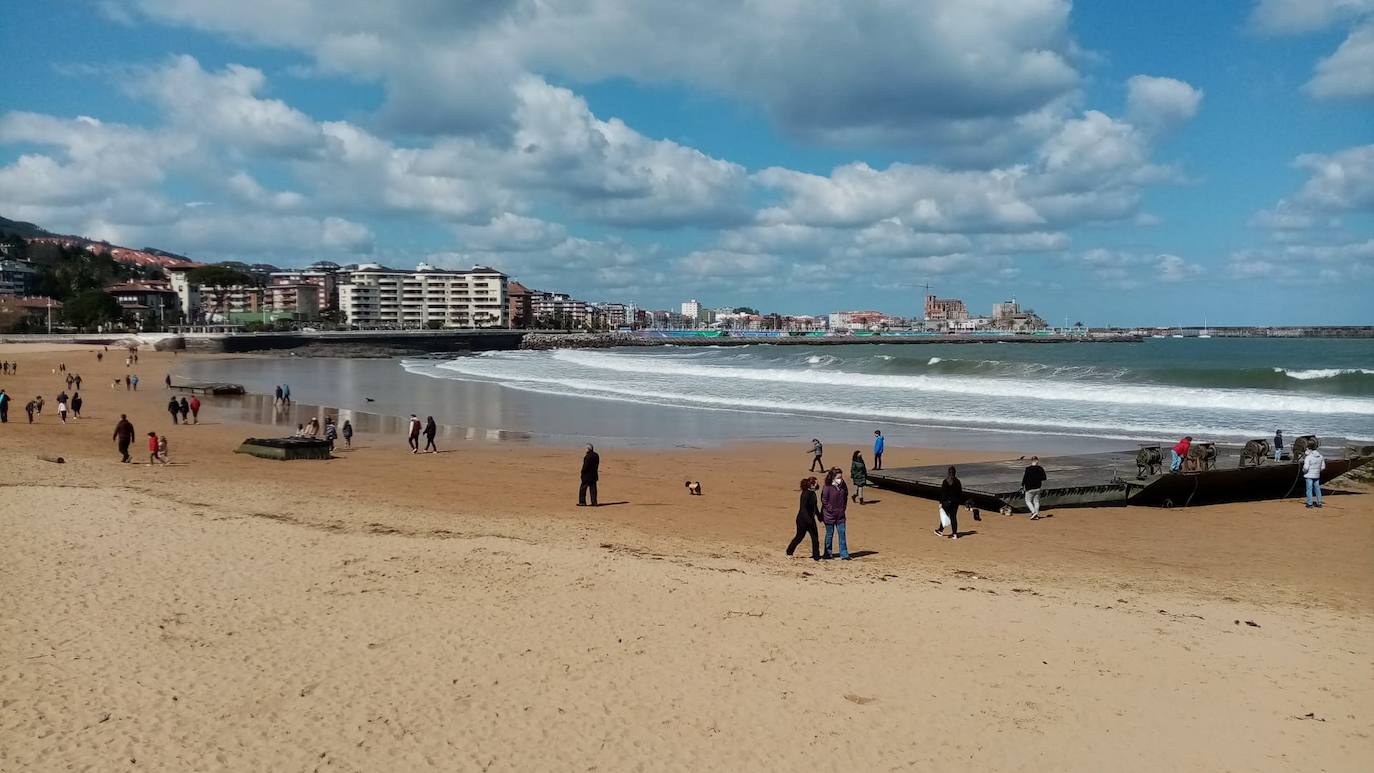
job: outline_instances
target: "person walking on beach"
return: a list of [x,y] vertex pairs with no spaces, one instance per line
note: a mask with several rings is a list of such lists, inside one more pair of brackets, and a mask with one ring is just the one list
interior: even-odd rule
[[133,425],[128,420],[126,414],[122,414],[114,430],[113,439],[117,444],[123,463],[128,463],[130,460],[129,448],[135,436],[135,430]]
[[189,401],[189,408],[193,419],[193,423],[198,424],[198,416],[201,405],[201,403],[197,396],[192,395]]
[[880,430],[874,430],[874,436],[875,436],[873,449],[874,457],[874,470],[879,471],[883,469],[882,464],[883,455],[885,448],[885,440]]
[[167,405],[167,409],[170,415],[174,425],[178,423],[179,410],[179,403],[175,397],[171,397]]
[[131,378],[127,373],[124,379],[124,383],[126,391],[130,391],[132,387],[131,385],[132,383]]
[[44,404],[44,398],[40,395],[35,397],[35,410],[37,415],[41,417],[42,411]]
[[78,392],[82,386],[82,378],[80,374],[77,374],[74,379],[75,388]]
[[78,392],[72,395],[70,403],[70,407],[73,418],[80,418],[83,400]]
[[68,402],[65,398],[67,396],[63,392],[59,397],[57,405],[58,414],[60,422],[65,425],[67,423],[67,419],[69,407]]
[[139,377],[135,374],[130,377],[131,382],[133,391],[137,391],[139,384]]
[[851,466],[851,481],[853,488],[851,499],[861,505],[866,504],[863,495],[863,490],[866,485],[867,469],[863,458],[859,450],[855,450],[852,457]]
[[333,417],[327,417],[325,421],[324,430],[324,438],[328,444],[328,450],[332,452],[334,449],[337,436],[337,429]]
[[278,406],[282,404],[283,394],[281,386],[277,385],[274,390],[274,406]]
[[189,423],[190,406],[188,400],[183,396],[179,402],[179,411],[182,425]]
[[284,404],[289,405],[291,404],[291,395],[290,388],[288,384],[283,383],[282,388],[282,400]]
[[1281,461],[1283,450],[1283,437],[1281,429],[1276,429],[1273,442],[1273,447],[1274,461]]
[[169,464],[169,443],[167,435],[163,435],[158,438],[158,454],[163,464]]
[[825,477],[825,483],[822,487],[821,498],[824,503],[822,518],[825,525],[825,535],[823,559],[828,560],[833,559],[832,546],[834,535],[838,532],[839,549],[842,560],[850,560],[847,544],[846,525],[846,511],[849,494],[848,488],[843,478],[841,470],[837,467],[830,470]]
[[826,470],[822,460],[823,447],[820,439],[812,438],[812,446],[809,453],[814,457],[809,471],[814,472],[819,468],[823,472]]
[[941,483],[941,494],[939,506],[940,518],[940,524],[933,532],[938,536],[946,536],[944,530],[947,525],[950,529],[949,537],[959,539],[957,519],[958,509],[964,500],[962,485],[957,476],[955,466],[948,466],[945,479]]
[[821,560],[817,522],[821,517],[817,502],[816,492],[818,485],[815,476],[800,480],[800,496],[799,507],[796,517],[796,533],[786,548],[786,555],[792,556],[804,537],[809,535],[811,544],[811,558],[815,561]]
[[1170,472],[1179,472],[1191,446],[1192,440],[1192,436],[1184,436],[1171,450],[1171,461]]
[[408,441],[412,454],[419,454],[419,437],[422,429],[422,425],[416,414],[411,414],[408,423]]
[[1038,456],[1032,456],[1029,464],[1023,472],[1022,488],[1027,506],[1030,513],[1030,520],[1039,520],[1041,489],[1043,484],[1047,479],[1046,472],[1040,464]]
[[341,433],[343,437],[345,445],[345,448],[351,449],[351,441],[353,437],[354,431],[350,420],[345,420],[341,429]]
[[7,423],[10,401],[11,399],[4,389],[0,389],[0,423]]
[[164,379],[166,388],[171,389],[172,384],[170,374],[167,374]]
[[599,456],[595,451],[592,444],[587,444],[586,451],[582,463],[580,477],[580,483],[577,506],[588,506],[587,497],[590,493],[590,506],[598,507],[597,490],[599,478]]
[[1317,444],[1309,445],[1302,462],[1302,470],[1305,481],[1306,508],[1323,508],[1320,476],[1326,465],[1323,455],[1317,450]]
[[437,434],[437,426],[433,416],[428,416],[426,422],[423,432],[426,439],[425,452],[428,453],[432,452],[437,454],[438,450],[435,444],[435,438]]

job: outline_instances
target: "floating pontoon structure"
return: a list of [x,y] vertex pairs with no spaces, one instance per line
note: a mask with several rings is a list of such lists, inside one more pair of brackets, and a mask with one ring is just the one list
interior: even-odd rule
[[234,452],[248,454],[262,458],[280,460],[327,459],[331,458],[328,441],[316,438],[298,437],[288,437],[284,438],[247,438]]
[[[1304,488],[1300,462],[1292,460],[1240,467],[1241,447],[1218,446],[1214,467],[1205,470],[1175,473],[1166,472],[1138,476],[1137,450],[1041,458],[1048,477],[1041,494],[1041,508],[1092,507],[1139,505],[1168,507],[1283,498],[1302,495]],[[1020,490],[1022,475],[1029,458],[957,465],[957,470],[966,498],[985,511],[1008,507],[1017,512],[1027,511]],[[938,501],[947,465],[870,470],[867,478],[879,488]],[[1374,461],[1374,446],[1342,447],[1323,447],[1328,458],[1321,479],[1323,483]]]
[[173,385],[173,388],[182,391],[212,395],[242,395],[247,392],[242,385],[230,383],[210,383],[190,382]]

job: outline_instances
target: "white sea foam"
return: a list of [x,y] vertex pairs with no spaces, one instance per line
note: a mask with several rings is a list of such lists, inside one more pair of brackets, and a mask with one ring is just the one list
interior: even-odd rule
[[927,363],[927,365],[934,365],[939,363],[943,361],[941,357],[931,357]]
[[1292,370],[1274,366],[1273,371],[1298,380],[1316,380],[1333,378],[1343,375],[1374,375],[1374,369],[1356,368],[1296,369]]
[[[1127,439],[1147,437],[1165,438],[1188,433],[1213,437],[1243,438],[1263,433],[1258,428],[1174,418],[1161,421],[1126,420],[1103,415],[1101,421],[1075,419],[1062,416],[1010,416],[984,410],[967,411],[947,409],[925,410],[907,406],[854,402],[837,403],[801,400],[765,399],[751,393],[735,395],[715,395],[689,390],[678,392],[597,378],[562,377],[538,375],[519,369],[490,369],[469,358],[436,366],[426,363],[406,363],[406,371],[437,378],[461,378],[468,376],[495,381],[505,387],[535,393],[680,408],[691,407],[700,409],[795,416],[822,416],[826,418],[855,421],[875,419],[918,426],[996,430]],[[1352,436],[1348,439],[1359,441],[1364,438]]]
[[869,388],[1059,402],[1239,411],[1374,415],[1374,399],[1290,394],[1265,390],[1188,388],[1156,386],[1036,381],[1010,378],[986,379],[952,376],[866,374],[843,371],[807,371],[804,375],[792,369],[726,367],[662,361],[598,351],[560,350],[553,353],[555,360],[592,369],[630,374],[649,374],[745,381],[795,383],[803,379],[808,383],[846,387]]

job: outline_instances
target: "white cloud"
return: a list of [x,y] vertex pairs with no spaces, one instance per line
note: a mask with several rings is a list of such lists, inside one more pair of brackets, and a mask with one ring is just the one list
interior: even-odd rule
[[620,77],[659,83],[685,83],[764,108],[783,130],[814,139],[839,142],[929,142],[955,149],[978,148],[1021,131],[1041,112],[1077,90],[1076,49],[1068,30],[1069,0],[969,0],[965,2],[864,0],[831,6],[785,0],[706,0],[685,4],[672,0],[549,0],[537,3],[500,0],[408,3],[404,11],[362,0],[245,0],[228,5],[216,0],[120,0],[113,6],[125,14],[227,34],[237,39],[293,48],[311,55],[319,72],[382,81],[387,91],[383,117],[404,131],[479,133],[510,127],[511,85],[527,72],[584,82]]
[[316,148],[320,140],[319,127],[308,116],[278,100],[261,98],[256,95],[266,87],[266,76],[258,69],[232,64],[217,73],[206,72],[195,58],[182,54],[163,66],[141,71],[125,85],[132,93],[147,98],[159,107],[172,125],[185,128],[197,135],[217,142],[262,152],[300,153]]
[[1317,63],[1313,77],[1303,87],[1313,97],[1320,100],[1367,99],[1374,98],[1374,0],[1260,0],[1251,17],[1251,26],[1264,33],[1278,35],[1295,35],[1317,32],[1334,25],[1347,23],[1351,25],[1349,33],[1337,50]]
[[1352,30],[1346,39],[1335,52],[1317,63],[1314,76],[1305,86],[1308,93],[1319,99],[1365,99],[1374,97],[1374,21],[1367,21]]
[[1161,282],[1174,283],[1183,281],[1201,274],[1203,270],[1199,265],[1188,262],[1178,256],[1166,254],[1156,256],[1154,266],[1155,273]]
[[484,252],[525,252],[548,249],[567,241],[567,230],[559,224],[506,212],[492,218],[487,224],[478,226],[460,226],[455,229],[460,242],[469,250]]
[[1303,244],[1273,245],[1234,251],[1228,258],[1227,272],[1237,279],[1258,279],[1297,284],[1329,283],[1374,280],[1374,240],[1326,244]]
[[1299,206],[1314,210],[1347,210],[1374,211],[1374,144],[1348,148],[1331,154],[1305,154],[1296,158],[1295,165],[1310,172],[1311,176],[1294,200]]
[[1259,31],[1268,34],[1301,34],[1319,31],[1335,23],[1369,13],[1374,12],[1374,0],[1259,0],[1251,15],[1251,24]]
[[1127,120],[1137,126],[1154,131],[1165,131],[1189,120],[1195,116],[1202,101],[1203,93],[1186,82],[1171,78],[1137,75],[1130,78],[1127,83]]

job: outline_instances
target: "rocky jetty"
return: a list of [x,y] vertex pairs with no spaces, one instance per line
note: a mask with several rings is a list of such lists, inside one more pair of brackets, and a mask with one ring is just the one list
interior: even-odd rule
[[525,333],[519,348],[527,350],[541,350],[579,348],[603,348],[623,346],[646,346],[663,345],[665,341],[658,339],[650,339],[623,333]]

